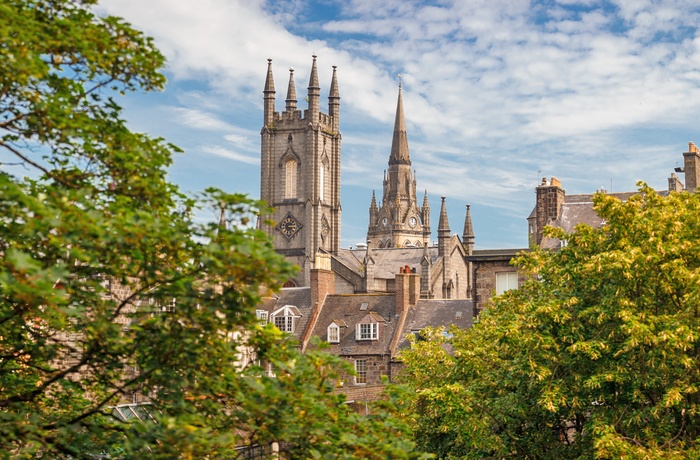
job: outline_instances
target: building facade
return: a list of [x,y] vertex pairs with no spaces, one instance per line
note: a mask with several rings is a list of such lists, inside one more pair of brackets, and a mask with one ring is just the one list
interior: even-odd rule
[[308,286],[310,273],[316,250],[320,249],[332,252],[338,252],[340,241],[341,209],[340,204],[340,152],[341,136],[339,128],[340,99],[335,67],[333,71],[328,99],[328,114],[320,112],[320,90],[316,58],[314,54],[307,92],[308,108],[303,111],[297,108],[297,100],[293,69],[290,69],[284,112],[275,111],[275,90],[272,65],[272,60],[268,60],[267,76],[264,89],[264,121],[261,133],[261,188],[260,197],[273,207],[273,214],[259,218],[258,226],[271,236],[276,249],[301,268],[297,277],[289,281],[291,285]]
[[412,169],[405,118],[401,84],[399,86],[393,135],[387,170],[384,171],[382,200],[378,203],[373,191],[370,205],[366,247],[356,250],[340,248],[341,211],[340,196],[341,135],[339,130],[340,100],[336,70],[334,65],[328,99],[328,115],[320,111],[316,55],[313,58],[307,96],[309,108],[303,112],[298,109],[293,69],[290,71],[284,112],[275,112],[275,88],[271,59],[268,63],[264,92],[263,127],[261,133],[261,196],[274,210],[271,215],[262,217],[257,225],[270,236],[277,251],[301,268],[296,277],[288,282],[287,286],[310,287],[315,254],[320,251],[332,255],[331,269],[336,272],[336,291],[349,294],[362,293],[394,292],[396,267],[407,265],[421,276],[421,298],[466,299],[471,297],[471,264],[464,258],[474,246],[474,237],[468,208],[465,220],[465,243],[450,232],[444,197],[439,218],[437,245],[431,245],[430,209],[427,191],[423,193],[422,206],[418,202],[416,171]]

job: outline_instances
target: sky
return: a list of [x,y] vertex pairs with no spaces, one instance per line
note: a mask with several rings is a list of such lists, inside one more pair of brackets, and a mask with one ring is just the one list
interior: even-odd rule
[[381,198],[383,174],[389,157],[400,74],[411,157],[419,189],[428,191],[435,240],[441,196],[445,196],[452,233],[462,234],[466,204],[470,204],[477,249],[527,247],[527,217],[534,207],[535,188],[543,177],[557,177],[568,194],[591,193],[602,188],[615,192],[634,190],[639,179],[658,189],[667,189],[667,180],[694,139],[700,140],[698,117],[700,93],[700,0],[458,0],[452,1],[376,0],[105,0],[98,6],[101,14],[118,15],[152,37],[166,57],[168,85],[163,93],[133,94],[121,100],[131,129],[163,137],[186,151],[177,157],[169,176],[186,191],[196,192],[211,186],[259,197],[260,132],[263,120],[263,91],[268,57],[273,60],[278,112],[283,110],[290,67],[294,69],[299,108],[303,109],[313,53],[317,55],[322,111],[326,112],[333,64],[337,69],[340,92],[342,247],[365,241],[372,190]]

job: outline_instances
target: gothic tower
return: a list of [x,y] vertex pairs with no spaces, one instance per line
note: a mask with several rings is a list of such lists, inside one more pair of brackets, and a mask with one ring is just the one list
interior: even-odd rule
[[388,174],[385,170],[383,186],[383,196],[381,204],[377,205],[375,195],[373,194],[369,210],[369,224],[367,238],[369,249],[430,245],[430,211],[427,201],[427,191],[424,200],[424,204],[422,208],[418,206],[416,198],[416,172],[412,172],[404,114],[401,83],[399,89],[392,144],[388,165]]
[[307,95],[308,110],[297,110],[297,99],[294,78],[294,70],[291,68],[284,112],[275,112],[275,92],[271,59],[269,59],[264,92],[264,121],[261,133],[261,198],[274,208],[273,213],[258,220],[258,227],[271,236],[275,249],[301,268],[292,284],[298,286],[308,286],[317,250],[321,248],[334,254],[339,250],[341,213],[340,198],[340,148],[339,115],[340,101],[335,65],[333,70],[328,102],[328,114],[321,113],[319,103],[320,90],[315,54],[313,59]]

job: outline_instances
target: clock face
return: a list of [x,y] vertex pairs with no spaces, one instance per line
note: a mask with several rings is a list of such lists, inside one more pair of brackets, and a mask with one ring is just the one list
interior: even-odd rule
[[287,239],[291,239],[301,228],[301,224],[289,213],[278,223],[277,228]]
[[386,217],[382,219],[382,225],[385,226],[386,226],[388,221]]
[[410,227],[414,227],[416,225],[417,221],[418,220],[414,217],[411,217],[409,221],[409,223]]

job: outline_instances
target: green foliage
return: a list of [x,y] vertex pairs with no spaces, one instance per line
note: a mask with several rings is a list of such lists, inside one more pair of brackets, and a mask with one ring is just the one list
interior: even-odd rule
[[[260,328],[253,312],[263,288],[273,288],[292,275],[292,268],[277,255],[265,235],[248,225],[257,215],[269,213],[263,203],[212,189],[196,199],[185,196],[165,176],[177,147],[128,130],[115,98],[132,91],[161,89],[163,58],[149,39],[118,18],[96,16],[93,12],[94,0],[6,0],[0,3],[0,278],[0,458],[232,458],[236,444],[281,442],[294,458],[387,458],[415,458],[410,443],[400,442],[401,425],[382,412],[369,419],[353,414],[331,387],[339,366],[339,360],[317,353],[302,356],[272,327]],[[110,407],[138,397],[150,400],[149,412],[156,422],[118,421]],[[229,225],[196,222],[194,212],[216,207]],[[28,179],[10,175],[10,164],[32,171]],[[273,362],[278,377],[268,377],[257,362]],[[241,354],[254,349],[258,355],[242,368]]]
[[[606,224],[597,230],[580,225],[571,236],[549,228],[550,235],[567,240],[567,245],[558,252],[537,251],[522,255],[516,263],[534,278],[523,287],[496,298],[471,331],[454,331],[454,356],[445,352],[437,340],[418,342],[404,357],[407,367],[405,379],[411,404],[405,411],[413,423],[418,445],[445,458],[605,458],[697,458],[700,454],[699,356],[700,322],[700,196],[683,192],[661,196],[642,183],[639,193],[624,203],[603,193],[594,196],[595,208]],[[427,361],[430,367],[429,379],[422,371]]]

